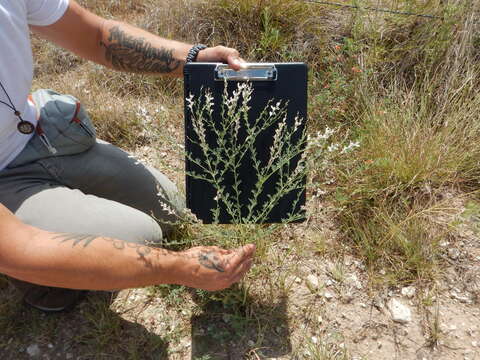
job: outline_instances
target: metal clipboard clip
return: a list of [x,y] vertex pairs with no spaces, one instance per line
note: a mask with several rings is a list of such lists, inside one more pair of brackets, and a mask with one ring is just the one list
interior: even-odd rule
[[266,63],[246,63],[245,68],[237,71],[229,68],[227,64],[218,64],[214,71],[214,75],[215,81],[276,81],[278,76],[278,72],[274,64]]

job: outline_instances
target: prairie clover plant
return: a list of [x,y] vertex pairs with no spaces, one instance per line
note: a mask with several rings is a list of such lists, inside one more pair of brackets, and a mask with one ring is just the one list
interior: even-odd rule
[[[189,177],[207,182],[215,189],[214,202],[216,206],[212,210],[213,223],[218,223],[221,218],[221,210],[235,223],[264,223],[277,205],[289,195],[288,213],[281,223],[293,222],[305,218],[305,209],[299,206],[304,195],[305,182],[311,169],[326,166],[333,153],[346,153],[357,147],[359,143],[351,143],[346,146],[331,143],[331,137],[335,131],[329,128],[314,135],[307,135],[306,127],[303,119],[297,116],[291,122],[287,121],[287,102],[270,101],[255,119],[249,118],[250,104],[254,89],[249,82],[240,82],[229,96],[225,83],[220,110],[220,121],[214,117],[214,98],[209,90],[204,90],[197,100],[191,93],[185,101],[191,116],[191,120],[194,136],[187,140],[199,147],[202,159],[197,158],[191,153],[184,151],[184,156],[197,167],[197,171],[186,171]],[[273,128],[273,140],[266,156],[258,153],[257,140],[268,132],[272,133]],[[241,182],[241,171],[245,171],[245,161],[249,164],[252,178],[256,180],[253,186],[245,188]],[[214,146],[207,140],[215,138]],[[268,195],[264,196],[267,187]]]

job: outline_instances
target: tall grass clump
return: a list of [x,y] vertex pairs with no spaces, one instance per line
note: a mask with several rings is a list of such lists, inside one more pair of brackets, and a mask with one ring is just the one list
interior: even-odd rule
[[[389,267],[394,275],[408,281],[419,277],[425,280],[425,275],[434,273],[432,266],[439,254],[434,254],[439,232],[445,235],[432,218],[439,215],[439,211],[430,211],[439,207],[439,202],[445,189],[470,189],[478,186],[480,172],[479,161],[480,152],[479,97],[466,103],[460,102],[441,118],[432,118],[427,110],[422,107],[421,100],[408,95],[404,99],[398,93],[395,98],[378,103],[370,104],[371,111],[364,114],[360,136],[361,147],[355,152],[355,158],[339,166],[341,170],[338,177],[340,183],[336,191],[337,202],[341,207],[340,219],[342,226],[361,254],[374,266],[380,265]],[[444,205],[439,208],[449,207]]]
[[313,62],[315,57],[315,51],[319,51],[322,44],[321,37],[321,23],[318,16],[312,16],[311,5],[300,1],[288,0],[265,0],[261,1],[251,0],[230,1],[224,0],[215,0],[213,1],[203,2],[199,9],[203,19],[202,37],[215,43],[223,43],[235,47],[248,58],[258,61],[273,61],[299,59]]
[[[337,180],[333,200],[339,209],[339,225],[360,256],[366,260],[372,270],[384,269],[386,274],[382,280],[389,282],[428,280],[436,276],[440,259],[439,239],[453,236],[453,230],[443,221],[453,210],[445,199],[445,193],[458,194],[478,188],[480,169],[480,140],[478,82],[479,77],[478,56],[474,53],[476,33],[479,27],[474,20],[474,12],[458,1],[436,8],[434,14],[443,16],[443,20],[391,19],[374,29],[364,24],[353,28],[350,41],[357,45],[350,57],[356,58],[360,75],[354,85],[355,108],[350,108],[346,117],[353,120],[347,128],[358,138],[361,145],[348,159],[337,165]],[[362,21],[357,15],[356,22]]]
[[[305,2],[293,0],[241,0],[237,1],[219,0],[210,0],[190,3],[191,13],[182,15],[183,20],[179,27],[179,34],[189,39],[203,42],[207,44],[216,45],[220,44],[238,49],[244,58],[251,61],[304,61],[314,65],[318,60],[318,54],[322,52],[324,41],[322,16],[326,11]],[[194,35],[196,39],[191,39]]]
[[364,184],[372,185],[378,189],[384,189],[384,193],[390,193],[389,186],[396,191],[400,189],[415,189],[427,183],[438,189],[446,185],[471,184],[478,181],[478,166],[480,131],[479,114],[479,96],[467,101],[461,98],[449,104],[449,109],[440,116],[433,116],[423,99],[418,97],[417,93],[396,92],[379,102],[374,101],[368,105],[369,111],[364,113],[360,133],[362,145],[358,155],[364,162],[360,168],[365,179],[358,184],[357,193],[361,192]]
[[399,80],[411,88],[426,88],[427,83],[433,87],[434,97],[444,91],[449,91],[451,86],[459,86],[455,79],[462,82],[462,77],[469,73],[476,64],[471,60],[479,56],[475,49],[475,39],[479,26],[476,21],[480,8],[479,4],[471,4],[460,1],[446,2],[435,0],[426,2],[422,1],[409,2],[413,7],[411,11],[419,13],[425,12],[438,17],[433,19],[412,17],[388,16],[381,20],[376,16],[370,19],[366,16],[353,18],[352,23],[351,38],[358,43],[360,52],[356,55],[361,67],[374,71],[378,90],[382,90],[383,86],[397,83]]

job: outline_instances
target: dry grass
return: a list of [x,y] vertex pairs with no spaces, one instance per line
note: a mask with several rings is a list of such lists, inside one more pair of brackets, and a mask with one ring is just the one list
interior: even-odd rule
[[[373,31],[366,26],[356,30],[356,36],[362,36],[363,40],[355,49],[361,74],[353,86],[357,93],[356,108],[344,117],[356,126],[349,126],[357,135],[362,145],[350,160],[339,165],[335,196],[342,210],[339,214],[339,222],[360,253],[377,272],[378,266],[387,268],[386,282],[430,280],[438,275],[436,263],[439,257],[438,240],[452,235],[452,229],[446,224],[439,227],[435,220],[438,213],[430,214],[431,208],[442,207],[442,195],[450,189],[469,191],[478,188],[479,172],[478,160],[480,134],[478,124],[479,111],[477,94],[479,69],[476,56],[471,46],[477,26],[472,20],[474,15],[459,4],[443,9],[446,20],[442,22],[411,20],[408,26],[388,22]],[[443,209],[444,215],[448,217],[449,209]]]
[[[260,61],[307,61],[311,66],[309,105],[311,132],[323,129],[326,124],[339,127],[338,136],[361,141],[361,147],[345,160],[315,174],[310,192],[322,189],[328,192],[307,204],[312,210],[307,224],[279,228],[257,227],[193,227],[183,234],[182,240],[189,244],[213,244],[230,247],[254,240],[259,246],[259,260],[243,285],[221,293],[193,292],[180,287],[163,286],[123,294],[112,306],[93,297],[74,315],[45,318],[10,302],[0,304],[1,351],[12,355],[17,348],[34,341],[70,342],[72,348],[63,351],[81,354],[86,358],[105,359],[183,358],[189,351],[199,359],[214,358],[227,349],[250,360],[269,356],[300,359],[349,359],[349,352],[339,345],[344,339],[323,337],[310,340],[319,326],[314,320],[323,311],[316,305],[322,288],[315,292],[295,293],[296,277],[305,277],[309,272],[328,273],[339,285],[344,279],[342,260],[344,256],[352,256],[367,267],[372,287],[418,284],[427,289],[439,276],[438,268],[445,264],[438,243],[446,238],[455,241],[456,231],[448,219],[457,209],[442,202],[447,191],[467,199],[466,193],[478,189],[480,141],[478,82],[478,25],[473,20],[476,9],[464,9],[460,2],[410,1],[408,10],[445,15],[444,22],[358,12],[349,13],[292,0],[267,0],[155,1],[83,0],[82,4],[103,16],[126,20],[154,32],[186,41],[225,45],[238,48],[246,59]],[[96,126],[100,137],[126,149],[161,169],[182,186],[182,160],[171,153],[166,136],[182,141],[183,113],[182,81],[117,73],[80,60],[35,38],[36,76],[34,88],[46,87],[77,96],[86,106]],[[56,337],[54,330],[66,321],[78,324],[78,334],[62,333]],[[436,319],[430,323],[428,339],[432,345],[439,341]],[[183,345],[187,338],[195,340],[191,351]],[[393,2],[403,9],[408,2]],[[4,295],[9,289],[0,283]],[[21,334],[27,328],[32,334]]]

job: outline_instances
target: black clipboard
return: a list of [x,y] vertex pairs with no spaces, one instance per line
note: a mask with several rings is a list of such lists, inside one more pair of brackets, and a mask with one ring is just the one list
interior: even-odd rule
[[[292,144],[302,142],[302,146],[306,145],[301,135],[305,130],[307,118],[307,65],[303,63],[262,63],[248,64],[245,69],[234,71],[224,64],[214,63],[189,63],[184,66],[185,114],[185,128],[186,174],[186,191],[187,207],[204,223],[279,223],[287,220],[291,222],[300,222],[304,220],[304,208],[306,197],[306,180],[304,176],[295,189],[277,198],[278,202],[267,213],[260,211],[261,207],[269,202],[279,185],[281,176],[275,173],[263,183],[261,195],[258,193],[257,180],[253,159],[254,157],[258,168],[259,161],[266,166],[270,157],[269,149],[273,145],[277,124],[273,124],[259,135],[255,142],[255,153],[242,157],[235,176],[230,172],[223,175],[219,183],[223,192],[221,200],[214,185],[204,179],[207,177],[205,153],[199,144],[198,125],[196,130],[194,121],[197,117],[190,109],[192,98],[200,105],[205,100],[205,91],[209,92],[213,100],[212,116],[214,124],[220,124],[222,111],[222,97],[226,92],[230,97],[241,83],[247,82],[253,89],[248,116],[249,122],[254,121],[265,108],[281,102],[288,128],[297,127],[298,131],[289,139]],[[204,128],[206,141],[213,150],[218,147],[218,136],[206,123]],[[293,171],[301,156],[301,154],[290,159],[281,170],[283,175],[287,171]],[[241,210],[233,214],[227,203],[221,202],[225,196],[229,202],[232,198]],[[237,141],[246,141],[248,135],[245,129],[240,129]],[[253,191],[256,195],[253,207],[252,200]]]

